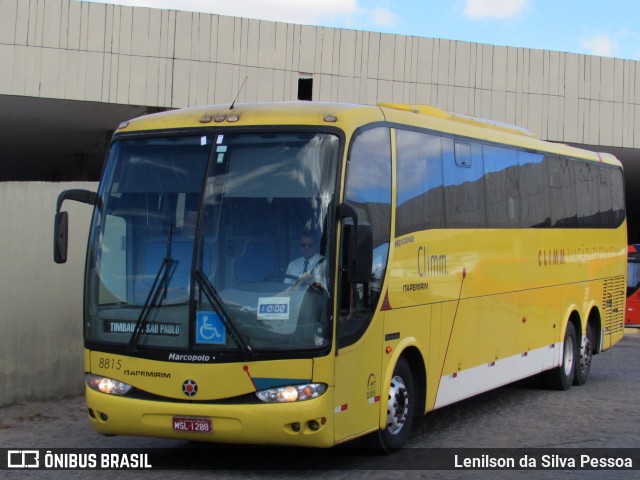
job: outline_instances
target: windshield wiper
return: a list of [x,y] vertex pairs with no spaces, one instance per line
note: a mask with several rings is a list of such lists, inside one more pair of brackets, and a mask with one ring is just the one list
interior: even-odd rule
[[234,322],[226,312],[223,301],[215,288],[201,269],[198,269],[195,273],[194,278],[199,285],[203,292],[218,314],[221,320],[229,332],[232,339],[238,346],[243,354],[245,359],[249,359],[254,353],[251,347],[248,343],[242,336],[238,330]]
[[165,257],[162,262],[147,296],[144,304],[136,322],[128,347],[128,352],[131,353],[135,352],[142,331],[146,326],[148,316],[152,309],[161,305],[163,300],[166,299],[169,284],[177,266],[178,262],[172,259],[171,255],[172,233],[172,228],[170,225],[167,241],[167,248]]

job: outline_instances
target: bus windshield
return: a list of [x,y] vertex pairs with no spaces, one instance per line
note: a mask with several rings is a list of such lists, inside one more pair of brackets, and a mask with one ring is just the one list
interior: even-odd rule
[[340,139],[331,133],[273,132],[264,133],[219,133],[126,138],[114,141],[107,162],[92,225],[88,257],[85,337],[89,342],[127,348],[131,351],[157,350],[250,353],[324,349],[331,344],[330,312],[332,272],[331,252],[332,222]]

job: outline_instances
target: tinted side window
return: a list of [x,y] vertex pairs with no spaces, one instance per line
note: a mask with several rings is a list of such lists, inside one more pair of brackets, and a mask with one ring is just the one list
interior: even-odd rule
[[519,226],[520,209],[518,153],[516,150],[484,145],[484,162],[486,197],[487,227],[492,228],[515,228]]
[[518,154],[520,168],[519,177],[520,181],[521,207],[521,226],[526,228],[529,227],[550,227],[549,192],[549,179],[547,163],[543,154],[520,151]]
[[625,205],[623,171],[619,168],[611,168],[611,180],[612,200],[612,204],[613,214],[611,219],[612,223],[608,227],[617,227],[623,223],[625,216]]
[[433,133],[396,130],[397,182],[396,237],[424,229],[448,228],[615,228],[625,220],[625,207],[622,169],[556,155],[522,150],[512,147],[485,144],[469,139],[456,139]]
[[398,130],[396,134],[397,164],[397,200],[396,223],[396,236],[400,236],[416,231],[435,228],[442,228],[444,213],[442,157],[441,137],[429,134]]
[[603,227],[612,224],[613,211],[613,207],[612,203],[613,199],[611,187],[611,168],[601,167],[599,169],[599,205],[600,223]]
[[592,227],[599,226],[600,222],[599,215],[599,177],[598,172],[599,168],[596,165],[582,162],[575,162],[576,174],[576,192],[578,220],[578,225],[582,227]]
[[445,228],[483,228],[486,224],[484,189],[482,145],[474,143],[454,141],[448,138],[442,138],[443,156],[444,195],[445,201]]
[[551,227],[566,228],[575,227],[577,223],[576,191],[575,184],[575,162],[563,157],[559,158],[555,157],[550,160],[550,185]]

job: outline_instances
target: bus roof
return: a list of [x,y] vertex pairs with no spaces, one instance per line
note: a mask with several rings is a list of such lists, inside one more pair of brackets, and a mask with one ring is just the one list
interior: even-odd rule
[[406,125],[497,143],[620,166],[620,162],[611,154],[594,152],[538,139],[534,133],[523,128],[491,120],[449,112],[432,106],[385,103],[375,105],[362,105],[314,102],[276,102],[272,103],[223,104],[186,108],[143,116],[122,123],[116,133],[140,132],[147,130],[165,130],[216,127],[287,125],[337,126],[349,135],[362,125],[380,122]]

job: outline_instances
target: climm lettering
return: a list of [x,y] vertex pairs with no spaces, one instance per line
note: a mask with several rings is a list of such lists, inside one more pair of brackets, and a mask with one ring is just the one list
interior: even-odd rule
[[447,264],[447,256],[444,254],[430,254],[428,247],[419,246],[418,250],[418,254],[417,258],[418,262],[418,273],[420,277],[444,275],[448,275]]
[[539,250],[538,255],[538,263],[540,267],[563,265],[566,263],[566,257],[564,249],[551,249],[549,250]]

